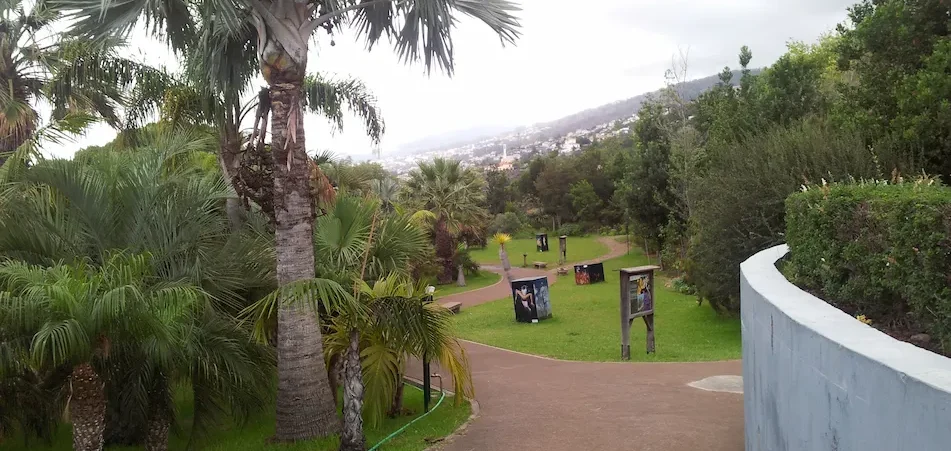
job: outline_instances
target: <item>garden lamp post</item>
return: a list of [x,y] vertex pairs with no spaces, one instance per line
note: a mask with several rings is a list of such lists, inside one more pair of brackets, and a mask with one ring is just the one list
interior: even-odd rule
[[[424,411],[429,413],[429,407],[431,395],[431,389],[430,366],[429,358],[427,353],[424,349],[423,358],[423,381],[424,403]],[[433,294],[435,290],[435,286],[426,286],[426,296],[422,297],[421,307],[422,309],[425,304],[433,302]]]

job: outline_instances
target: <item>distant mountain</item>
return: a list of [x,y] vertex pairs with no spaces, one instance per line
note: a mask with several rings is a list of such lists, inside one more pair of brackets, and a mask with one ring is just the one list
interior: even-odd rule
[[[643,103],[652,97],[661,94],[661,89],[579,112],[550,122],[535,124],[532,128],[545,130],[540,133],[519,137],[523,140],[544,139],[562,136],[580,129],[589,129],[599,125],[630,117],[639,111]],[[509,133],[521,131],[527,127],[493,126],[485,126],[431,136],[400,146],[398,153],[416,153],[443,150],[475,143]],[[693,100],[703,92],[719,83],[719,75],[710,76],[686,82],[681,85],[681,90],[689,100]],[[733,83],[738,86],[742,73],[734,70]],[[759,74],[763,69],[753,69],[752,74]]]
[[441,150],[474,143],[489,138],[515,130],[517,127],[513,126],[495,125],[490,125],[443,133],[426,137],[400,146],[397,151],[399,153],[417,153],[435,150]]
[[[662,90],[658,90],[586,110],[551,122],[536,124],[535,128],[546,128],[539,137],[548,138],[562,136],[572,131],[590,128],[617,120],[627,118],[638,112],[643,104],[653,96],[659,95]],[[719,75],[714,75],[682,83],[680,88],[686,97],[690,100],[697,98],[700,94],[716,85],[719,81]],[[742,75],[740,71],[734,71],[733,84],[738,85]],[[754,74],[758,74],[762,69],[757,69],[750,71]]]

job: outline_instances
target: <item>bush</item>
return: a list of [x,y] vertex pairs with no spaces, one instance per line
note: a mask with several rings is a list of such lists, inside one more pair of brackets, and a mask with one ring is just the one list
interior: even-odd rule
[[698,293],[720,312],[739,312],[739,264],[757,251],[784,242],[785,199],[805,184],[822,180],[847,180],[849,175],[859,178],[880,178],[883,172],[879,167],[893,168],[895,164],[889,153],[879,150],[872,154],[859,136],[815,119],[768,131],[746,139],[743,143],[726,146],[712,146],[709,150],[710,159],[707,173],[693,182],[689,189],[695,205],[691,214],[691,231],[685,268],[687,281],[696,286]]
[[503,233],[511,235],[517,234],[523,227],[523,223],[516,213],[512,212],[505,213],[496,215],[488,227],[486,235],[491,236],[497,233]]
[[566,223],[561,225],[557,231],[558,236],[568,236],[579,237],[585,235],[585,231],[584,227],[580,224],[572,223]]
[[951,288],[948,277],[951,271],[951,188],[920,182],[895,185],[873,183],[822,186],[792,195],[787,201],[787,239],[791,252],[786,269],[795,282],[807,288],[818,290],[825,299],[850,313],[866,315],[887,328],[894,327],[923,331],[938,339],[945,351],[951,351]]

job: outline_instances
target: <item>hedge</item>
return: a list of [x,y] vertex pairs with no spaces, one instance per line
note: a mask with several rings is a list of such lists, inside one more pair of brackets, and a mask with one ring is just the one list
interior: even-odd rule
[[937,340],[945,353],[951,350],[951,212],[951,188],[921,182],[892,185],[877,183],[820,186],[790,196],[786,203],[786,238],[791,252],[786,269],[793,281],[805,288],[817,290],[824,299],[852,313],[866,315],[884,328],[893,327],[927,333]]

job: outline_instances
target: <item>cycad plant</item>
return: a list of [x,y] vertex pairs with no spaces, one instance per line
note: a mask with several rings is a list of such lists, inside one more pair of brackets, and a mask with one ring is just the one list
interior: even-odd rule
[[92,266],[82,262],[43,267],[8,260],[0,264],[0,315],[3,319],[4,333],[14,340],[27,345],[30,365],[39,369],[63,368],[68,372],[69,412],[73,429],[73,449],[82,451],[102,450],[105,429],[107,400],[102,372],[108,366],[114,344],[135,347],[152,360],[163,361],[171,359],[180,344],[181,323],[206,302],[207,295],[199,288],[185,284],[152,283],[151,265],[147,257],[117,254],[109,257],[102,265]]
[[[269,87],[260,100],[262,105],[269,104],[271,164],[272,171],[278,282],[282,285],[315,278],[312,240],[315,211],[313,199],[309,196],[310,178],[302,111],[309,58],[313,57],[310,46],[320,30],[332,33],[344,27],[352,27],[359,36],[365,37],[369,48],[385,39],[390,40],[405,61],[423,61],[428,69],[437,66],[451,73],[454,66],[452,29],[464,14],[484,23],[505,42],[514,42],[518,35],[519,24],[513,13],[518,8],[509,0],[301,0],[240,0],[229,2],[214,0],[173,0],[157,2],[146,0],[50,0],[69,10],[70,17],[75,19],[73,30],[82,35],[96,37],[126,35],[139,23],[145,22],[155,34],[183,53],[211,45],[213,41],[200,41],[196,35],[196,23],[215,23],[217,36],[255,36],[247,50],[255,51],[259,72]],[[321,397],[330,391],[324,371],[279,376],[276,439],[290,441],[327,435],[336,431],[335,408],[331,399]],[[290,302],[279,317],[281,333],[277,343],[279,368],[323,367],[323,362],[317,356],[297,348],[321,349],[322,341],[319,324],[309,311],[293,308]],[[224,68],[239,62],[227,61]]]
[[[158,135],[152,146],[121,152],[102,150],[84,152],[72,160],[44,160],[25,170],[17,182],[7,185],[0,199],[0,256],[51,268],[61,261],[83,261],[94,268],[104,264],[113,252],[149,253],[151,274],[156,283],[190,284],[208,294],[208,305],[185,323],[175,358],[153,360],[132,343],[113,342],[108,385],[107,442],[118,444],[148,444],[150,449],[161,449],[169,426],[175,419],[170,390],[174,383],[192,388],[195,400],[192,433],[200,433],[225,412],[238,413],[260,406],[270,394],[274,359],[269,350],[248,340],[250,333],[233,316],[251,301],[273,289],[273,255],[263,218],[252,214],[242,228],[233,231],[225,214],[223,201],[230,191],[215,169],[210,173],[200,154],[208,135]],[[45,386],[56,380],[39,373]]]

